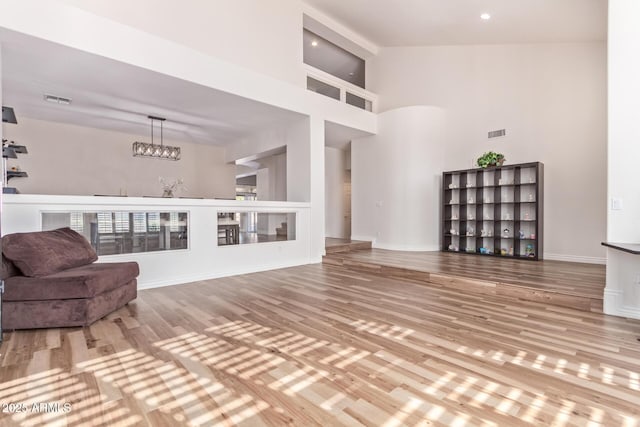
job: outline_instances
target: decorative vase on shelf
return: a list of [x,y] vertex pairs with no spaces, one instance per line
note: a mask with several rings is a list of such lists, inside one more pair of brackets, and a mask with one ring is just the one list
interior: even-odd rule
[[178,190],[187,190],[183,183],[184,183],[182,178],[175,179],[169,182],[162,177],[159,177],[159,182],[161,183],[163,190],[162,196],[160,197],[167,198],[171,198],[175,197],[175,192]]

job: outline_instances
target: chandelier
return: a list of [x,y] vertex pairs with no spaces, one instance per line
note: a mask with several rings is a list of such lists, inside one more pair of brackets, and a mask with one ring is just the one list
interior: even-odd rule
[[[132,146],[132,152],[134,157],[146,157],[171,160],[180,160],[180,147],[169,146],[163,144],[163,123],[166,119],[161,117],[153,116],[147,116],[151,121],[151,143],[139,142],[134,142]],[[160,121],[160,144],[158,145],[154,144],[154,121]]]

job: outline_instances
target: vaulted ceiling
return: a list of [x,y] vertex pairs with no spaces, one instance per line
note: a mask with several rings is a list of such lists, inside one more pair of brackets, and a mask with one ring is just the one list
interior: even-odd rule
[[[379,46],[401,46],[516,43],[576,42],[606,40],[608,0],[402,0],[398,1],[380,0],[304,0],[307,4],[331,17]],[[488,21],[479,18],[484,12],[492,15]]]

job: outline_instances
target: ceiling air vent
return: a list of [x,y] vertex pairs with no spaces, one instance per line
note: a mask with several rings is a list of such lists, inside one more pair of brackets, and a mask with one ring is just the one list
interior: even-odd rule
[[501,137],[506,135],[506,129],[499,129],[501,130],[496,130],[488,132],[488,138],[492,138]]
[[44,100],[48,102],[60,104],[64,105],[68,105],[71,103],[71,99],[69,98],[62,97],[48,94],[44,94]]

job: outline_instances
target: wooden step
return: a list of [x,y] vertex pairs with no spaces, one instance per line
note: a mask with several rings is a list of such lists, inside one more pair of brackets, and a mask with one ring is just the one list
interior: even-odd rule
[[[357,272],[364,272],[390,278],[400,278],[428,285],[451,289],[458,289],[465,292],[484,295],[507,296],[524,300],[544,303],[556,306],[571,308],[583,311],[601,313],[603,312],[603,298],[592,295],[580,295],[580,293],[529,286],[525,283],[514,283],[503,278],[497,279],[480,277],[476,278],[466,277],[446,272],[436,271],[427,271],[388,265],[378,261],[372,262],[347,258],[350,254],[346,252],[336,252],[330,253],[327,249],[327,254],[323,259],[324,264],[341,266]],[[463,262],[464,258],[459,259]]]
[[348,243],[330,245],[325,247],[326,254],[342,253],[360,250],[369,250],[372,246],[371,242],[361,241],[352,241]]

